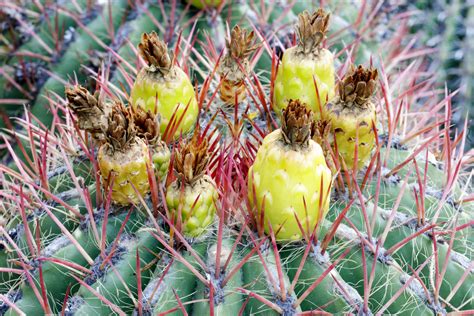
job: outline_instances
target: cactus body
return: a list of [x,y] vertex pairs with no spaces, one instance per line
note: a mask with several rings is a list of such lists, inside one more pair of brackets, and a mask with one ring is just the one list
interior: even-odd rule
[[[183,263],[178,260],[174,260],[168,256],[164,256],[157,266],[153,280],[151,280],[144,292],[144,310],[153,312],[153,314],[165,313],[176,308],[176,303],[174,294],[174,290],[181,299],[183,304],[185,304],[193,299],[193,293],[195,292],[198,281],[196,277]],[[199,257],[204,257],[207,247],[207,243],[195,242],[192,247]],[[188,252],[183,252],[183,258],[195,268],[198,268],[198,264],[193,256]],[[192,309],[192,305],[186,304],[186,310],[189,314]],[[170,315],[179,315],[178,310]],[[162,274],[165,274],[164,279]]]
[[[2,57],[0,116],[7,118],[29,99],[35,104],[31,109],[46,126],[29,119],[13,121],[17,135],[1,134],[0,150],[8,154],[0,168],[0,314],[131,315],[288,315],[321,313],[371,315],[427,315],[462,314],[474,309],[472,218],[474,214],[469,153],[463,155],[466,133],[451,130],[451,96],[441,101],[432,83],[419,77],[428,73],[421,55],[427,51],[405,46],[414,44],[404,25],[410,17],[396,8],[397,24],[389,20],[390,3],[375,7],[334,1],[325,6],[334,13],[330,29],[327,16],[318,10],[313,16],[302,12],[317,9],[315,1],[227,1],[198,11],[183,1],[160,3],[118,1],[111,4],[86,7],[83,0],[73,2],[37,1],[20,5],[7,3],[36,34],[6,20],[6,25],[21,35],[17,38],[0,23],[0,37],[11,50]],[[229,30],[252,29],[262,46],[249,56],[227,58],[223,52],[227,23]],[[333,98],[334,62],[340,71],[352,61],[376,65],[382,77],[343,81]],[[147,40],[137,49],[149,66],[136,70],[141,61],[133,46],[139,42],[141,32],[156,32],[173,46],[174,56]],[[194,113],[190,106],[181,123],[170,123],[176,105],[196,98]],[[20,68],[47,70],[48,76],[30,86]],[[455,2],[447,23],[473,14]],[[26,147],[27,158],[10,155],[15,137]],[[249,53],[237,38],[228,45],[226,52]],[[225,111],[218,93],[226,102],[238,100],[241,106]],[[290,30],[297,14],[301,14],[296,38]],[[286,50],[277,73],[278,60],[294,38],[298,46]],[[449,49],[441,48],[444,60],[453,60]],[[445,33],[450,42],[456,29],[450,25]],[[373,93],[371,80],[381,85],[380,94]],[[357,162],[353,154],[355,137],[359,142]],[[38,42],[54,45],[51,55]],[[393,31],[377,36],[384,24]],[[159,127],[170,131],[162,141]],[[67,106],[60,97],[66,86]],[[328,135],[317,133],[320,127],[327,127]],[[110,173],[115,175],[114,187],[108,182]],[[358,173],[343,172],[342,164]],[[160,108],[151,99],[169,104]],[[155,108],[167,123],[160,124]],[[188,127],[181,125],[192,112]],[[196,126],[192,140],[186,133]],[[376,104],[377,108],[377,134],[374,129]],[[182,133],[180,144],[171,142]],[[143,102],[134,102],[137,91]],[[20,84],[13,87],[8,76]],[[51,105],[49,114],[42,105]]]
[[[239,313],[243,298],[238,290],[242,285],[242,270],[240,269],[229,281],[225,286],[222,286],[221,281],[214,275],[210,275],[213,289],[215,291],[214,300],[216,314],[221,315],[234,315]],[[197,315],[202,315],[207,313],[210,308],[209,295],[207,292],[204,284],[198,283],[195,296],[195,299],[202,301],[195,304],[194,307],[194,312]],[[222,241],[220,257],[221,256],[220,264],[224,265],[228,257],[232,255],[229,265],[230,269],[239,263],[240,258],[239,254],[231,254],[232,244],[233,241],[230,237]],[[207,252],[207,258],[206,258],[208,266],[212,268],[215,263],[214,261],[217,255],[217,243],[213,243],[211,242]]]
[[[115,245],[115,253],[108,264],[103,265],[102,259],[95,263],[98,268],[96,275],[89,276],[89,278],[84,281],[115,305],[120,305],[121,309],[129,313],[132,311],[134,306],[132,300],[128,295],[127,290],[137,294],[137,273],[141,273],[141,286],[144,287],[148,283],[154,267],[153,260],[160,250],[160,246],[157,240],[151,235],[145,232],[138,232],[136,236],[123,235],[117,245]],[[69,312],[75,315],[88,315],[92,314],[105,315],[113,312],[110,307],[105,304],[84,285],[78,290],[77,294],[69,299],[70,302],[78,302],[70,308]],[[140,260],[139,272],[136,265],[137,255]],[[154,252],[148,250],[153,248]]]
[[191,4],[195,7],[199,9],[209,8],[218,7],[224,0],[187,0],[187,2]]
[[[57,311],[64,298],[67,289],[70,284],[73,285],[77,283],[69,272],[68,268],[50,261],[46,261],[41,265],[43,272],[44,282],[51,296],[49,305],[53,312]],[[69,242],[67,237],[63,236],[56,240],[57,243],[49,246],[52,251],[51,255],[53,258],[60,259],[77,264],[81,266],[88,266],[88,262],[84,254],[78,251],[75,245]],[[16,302],[17,306],[24,312],[29,315],[43,315],[41,305],[34,293],[33,288],[26,282],[21,288],[22,295],[20,300]],[[89,257],[95,258],[100,252],[99,246],[92,233],[92,230],[79,227],[73,233],[73,237],[84,250]],[[115,218],[110,218],[106,226],[104,238],[109,242],[115,238],[126,215],[124,214]],[[138,228],[137,223],[138,218],[134,216],[128,221],[128,229],[132,232]],[[39,285],[39,279],[37,274],[35,274],[34,282],[36,287]],[[14,315],[14,311],[10,309],[7,315]],[[57,245],[63,245],[59,249]]]

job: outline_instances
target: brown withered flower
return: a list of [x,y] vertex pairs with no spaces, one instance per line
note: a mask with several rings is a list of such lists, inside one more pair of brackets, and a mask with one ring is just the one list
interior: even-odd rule
[[305,147],[307,146],[311,137],[313,118],[313,113],[308,106],[297,99],[298,100],[290,100],[287,107],[283,110],[282,121],[282,131],[283,137],[286,143],[292,145],[299,145]]

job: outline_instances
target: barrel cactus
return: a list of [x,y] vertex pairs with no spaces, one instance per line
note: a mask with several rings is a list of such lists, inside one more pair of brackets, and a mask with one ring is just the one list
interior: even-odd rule
[[[335,73],[342,79],[354,62],[372,66],[367,79],[361,74],[354,91],[349,79],[332,85],[347,88],[333,94],[356,99],[370,103],[370,113],[364,114],[364,123],[371,118],[370,149],[359,166],[355,156],[342,156],[334,142],[345,117],[334,115],[334,104],[327,107],[327,117],[315,115],[307,104],[290,96],[283,112],[274,113],[272,105],[277,78],[278,50],[295,44],[266,29],[283,12],[290,16],[319,9],[309,2],[296,2],[293,7],[277,2],[271,11],[271,1],[263,1],[258,7],[246,2],[234,11],[228,1],[201,1],[202,9],[171,2],[161,5],[120,3],[102,7],[109,23],[104,32],[94,14],[101,6],[79,10],[81,2],[71,8],[71,14],[58,16],[64,25],[81,28],[56,63],[42,65],[52,74],[60,63],[72,67],[37,85],[52,91],[44,104],[52,114],[50,126],[28,110],[18,122],[13,138],[4,137],[6,163],[0,165],[0,315],[64,314],[69,315],[211,315],[290,315],[328,313],[427,315],[466,313],[474,311],[473,226],[472,154],[465,153],[466,130],[451,130],[451,95],[435,95],[431,81],[425,82],[425,66],[409,48],[384,52],[383,58],[361,59],[370,42],[336,43],[329,26],[328,47],[333,47]],[[128,94],[140,69],[144,66],[135,48],[144,33],[157,32],[174,53],[172,57],[186,75],[205,78],[194,86],[199,112],[193,135],[180,132],[179,141],[160,133],[160,114],[135,105]],[[211,17],[217,14],[239,24],[241,29],[252,26],[262,45],[255,49],[246,72],[246,91],[232,117],[212,105],[218,101],[221,78],[217,70],[223,60],[212,54],[220,38],[208,42],[206,55],[199,50],[192,23],[185,22],[188,17]],[[95,67],[92,60],[98,55],[81,52],[88,60],[67,61],[68,48],[84,49],[86,37],[98,45],[95,50],[105,53]],[[354,30],[362,26],[374,8],[365,5],[359,12],[333,12],[336,23],[352,18]],[[86,76],[77,72],[77,80],[85,87],[59,80],[57,91],[48,86],[62,76],[74,78],[74,66],[83,63]],[[12,45],[16,50],[39,37],[17,39]],[[382,44],[386,47],[408,44],[395,36]],[[35,5],[24,9],[25,14],[40,16],[43,10]],[[17,54],[6,59],[34,58],[36,54]],[[155,19],[173,13],[164,23]],[[275,196],[272,204],[266,201],[269,192]],[[39,31],[44,23],[31,21]],[[31,101],[43,94],[32,91]],[[312,157],[311,163],[294,158]],[[244,108],[257,110],[253,116]]]
[[[411,32],[419,34],[422,44],[433,50],[427,57],[431,70],[436,71],[439,84],[446,84],[447,88],[452,91],[459,89],[458,93],[452,97],[452,106],[458,109],[454,115],[453,120],[460,128],[466,118],[471,121],[473,120],[474,88],[472,55],[470,53],[474,44],[472,33],[474,29],[473,21],[474,9],[473,3],[469,1],[449,1],[443,0],[431,1],[420,0],[405,5],[416,13],[411,19]],[[468,143],[472,147],[474,143],[474,136],[468,136]],[[469,135],[473,134],[472,123]]]

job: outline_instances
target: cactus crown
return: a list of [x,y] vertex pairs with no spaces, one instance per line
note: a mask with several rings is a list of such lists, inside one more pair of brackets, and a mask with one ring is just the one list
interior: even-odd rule
[[298,145],[305,148],[308,144],[311,136],[313,121],[313,113],[308,106],[297,99],[298,100],[290,100],[287,107],[283,110],[282,123],[282,128],[281,128],[284,141],[288,144],[293,145]]
[[323,9],[319,8],[318,10],[314,12],[310,15],[308,11],[301,12],[298,17],[298,23],[296,27],[296,31],[298,35],[299,39],[299,45],[298,43],[299,52],[306,55],[311,54],[318,55],[320,48],[320,46],[326,34],[329,25],[330,13],[326,13]]
[[85,88],[79,85],[71,87],[67,87],[65,90],[66,97],[68,101],[68,106],[78,118],[78,125],[80,129],[90,132],[95,139],[99,141],[105,141],[105,134],[107,119],[107,112],[102,103],[98,101],[97,94],[93,95]]
[[119,151],[123,152],[130,148],[130,147],[136,139],[137,132],[136,130],[132,112],[130,109],[125,107],[122,102],[116,101],[113,107],[111,112],[108,117],[107,128],[105,135],[108,144],[112,152]]
[[198,128],[194,134],[191,140],[182,146],[176,153],[174,160],[174,168],[180,182],[183,183],[192,184],[197,180],[204,175],[205,171],[210,159],[208,151],[208,143],[207,138],[200,139]]
[[156,32],[153,31],[149,33],[143,33],[142,36],[141,41],[138,46],[139,53],[148,64],[151,68],[150,70],[154,71],[158,71],[164,75],[168,73],[172,66],[172,61],[168,52],[168,48],[166,43],[160,40]]
[[134,125],[135,123],[135,129],[138,137],[144,139],[151,145],[155,145],[160,139],[160,115],[152,113],[150,110],[146,111],[140,106],[138,106],[132,110]]
[[353,65],[342,81],[338,86],[339,98],[347,104],[354,104],[360,107],[364,107],[372,96],[376,89],[378,73],[377,69],[371,68],[365,68],[360,64],[356,69]]

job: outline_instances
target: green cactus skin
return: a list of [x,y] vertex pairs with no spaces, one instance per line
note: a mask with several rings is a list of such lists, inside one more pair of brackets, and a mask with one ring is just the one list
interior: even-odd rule
[[[127,289],[131,291],[134,296],[137,292],[136,260],[138,251],[140,262],[140,268],[142,287],[147,284],[150,279],[154,266],[153,261],[160,252],[162,247],[153,235],[146,230],[138,233],[135,237],[129,236],[117,244],[117,247],[122,247],[123,254],[119,261],[113,264],[116,273],[110,268],[108,268],[105,275],[101,277],[94,283],[89,286],[94,289],[115,305],[120,306],[123,311],[127,313],[131,313],[134,307],[132,300],[129,296]],[[107,315],[114,312],[106,305],[86,287],[83,284],[76,294],[83,302],[78,309],[74,311],[74,315]],[[99,266],[102,260],[99,260]]]
[[[447,299],[451,294],[452,288],[459,282],[465,271],[469,269],[469,260],[462,255],[454,252],[453,250],[448,250],[448,246],[446,242],[439,242],[437,246],[438,252],[437,260],[440,262],[440,266],[444,267],[447,254],[450,251],[450,258],[447,263],[446,270],[440,289],[440,295],[443,299]],[[424,234],[422,238],[416,238],[411,241],[394,254],[394,258],[404,266],[410,266],[417,270],[433,253],[433,241]],[[453,306],[463,306],[463,309],[474,309],[474,303],[472,299],[474,293],[474,273],[469,273],[459,288],[449,302]],[[387,237],[386,246],[389,247],[395,245],[398,241],[400,236],[408,236],[414,232],[406,227],[400,227]],[[426,266],[420,271],[420,276],[424,284],[431,284],[433,279],[431,274],[433,266]],[[408,274],[408,268],[404,267]]]
[[241,28],[250,29],[252,28],[252,24],[248,21],[253,19],[254,12],[247,1],[241,1],[238,0],[234,1],[230,1],[226,2],[222,11],[223,16],[229,24],[229,26],[231,29],[238,24]]
[[[32,114],[39,118],[39,119],[48,126],[51,122],[52,118],[45,109],[46,109],[49,102],[45,96],[55,94],[63,95],[64,89],[64,84],[56,78],[66,79],[67,75],[75,74],[80,83],[88,78],[80,69],[83,62],[87,63],[90,58],[90,50],[104,51],[106,49],[85,31],[80,30],[75,41],[69,47],[62,57],[60,62],[54,65],[50,70],[58,77],[50,77],[42,87],[39,93],[40,97],[37,98],[31,110]],[[113,30],[116,31],[122,22],[127,12],[129,2],[125,0],[119,0],[110,7],[104,6],[101,14],[91,22],[87,26],[88,31],[99,39],[104,45],[109,45],[112,39],[108,34],[108,21],[112,21]]]
[[[371,310],[378,310],[402,288],[404,284],[401,280],[407,280],[410,276],[401,272],[397,264],[382,264],[374,258],[372,254],[367,253],[365,258],[367,265],[367,271],[371,271],[374,260],[376,263],[374,281],[369,302],[369,306]],[[350,284],[356,288],[362,296],[364,291],[363,284],[363,268],[362,263],[364,259],[359,247],[354,247],[349,253],[345,260],[342,261],[339,270],[340,275],[347,280],[353,280]],[[392,314],[402,311],[408,315],[412,314],[421,315],[433,315],[432,311],[417,294],[408,287],[402,293],[388,308],[386,312]]]
[[[62,304],[67,289],[69,285],[73,285],[77,283],[72,276],[68,269],[50,261],[45,261],[42,266],[44,282],[49,294],[49,305],[54,312],[60,310],[59,304]],[[22,298],[16,302],[17,307],[28,315],[43,315],[41,305],[36,297],[32,288],[26,283],[21,286]],[[91,229],[84,230],[79,227],[72,234],[75,239],[92,259],[98,256],[100,251],[100,247],[95,240],[94,236]],[[86,267],[88,266],[88,262],[73,244],[68,243],[67,245],[59,249],[51,255],[55,258],[67,261]],[[105,238],[108,244],[113,241],[121,227],[126,214],[108,219]],[[124,232],[132,232],[138,229],[143,218],[139,216],[139,212],[134,212],[127,223]],[[38,276],[34,274],[35,285],[39,288]],[[9,310],[6,315],[15,315],[15,311]],[[98,224],[102,224],[99,220]]]
[[[81,8],[87,8],[87,0],[79,0],[75,3],[71,2],[65,2],[60,6],[51,6],[44,9],[54,11],[49,13],[48,16],[43,17],[48,21],[42,21],[34,31],[35,35],[30,37],[29,40],[22,45],[15,51],[15,55],[8,60],[9,65],[21,61],[26,62],[31,61],[35,61],[35,57],[26,56],[22,54],[29,52],[41,55],[48,55],[48,53],[44,47],[40,42],[41,40],[47,47],[54,48],[56,44],[55,39],[51,34],[52,30],[50,29],[57,27],[59,32],[57,34],[60,38],[69,28],[77,26],[76,20],[70,15],[78,15],[80,19],[80,12],[76,9]],[[66,11],[70,11],[67,14]]]
[[[40,214],[36,214],[34,220],[28,222],[29,229],[32,235],[35,237],[38,229],[42,236],[41,242],[43,247],[45,247],[55,240],[62,232],[60,228],[50,216],[45,212],[41,212]],[[17,220],[10,221],[6,229],[8,231],[15,229],[17,233],[16,242],[19,248],[25,255],[30,256],[30,249],[27,243],[27,239],[22,221],[21,216],[17,216]],[[50,209],[53,215],[70,231],[74,230],[78,224],[77,219],[62,204]],[[65,192],[63,201],[69,205],[77,209],[79,213],[83,215],[87,213],[87,208],[84,201],[75,189],[71,193]],[[16,274],[12,274],[4,272],[0,272],[0,293],[4,293],[17,281],[20,276]],[[6,248],[0,251],[0,267],[14,267],[7,262],[14,260],[18,260],[18,256],[15,250],[7,252]],[[90,187],[92,205],[95,205],[95,186]]]
[[[393,254],[393,258],[406,273],[412,273],[410,267],[416,270],[425,262],[427,258],[433,254],[433,243],[431,238],[427,235],[421,234],[407,243]],[[450,289],[456,285],[465,271],[466,267],[462,265],[464,256],[451,250],[451,258],[448,263],[445,277],[443,279],[440,295],[445,298],[450,295]],[[412,235],[416,232],[413,228],[413,218],[401,213],[396,216],[396,223],[389,232],[385,240],[384,247],[388,249],[402,240]],[[465,308],[472,308],[472,302],[468,302],[474,289],[473,288],[474,276],[471,272],[461,286],[461,289],[457,291],[452,300],[453,306],[462,306],[462,304],[468,304]],[[390,215],[390,211],[378,209],[373,233],[374,237],[382,234],[387,225],[387,221]],[[365,222],[360,207],[356,206],[352,206],[347,213],[346,216],[359,230],[365,230]],[[428,265],[418,273],[424,284],[431,284],[431,266]],[[438,249],[438,260],[444,264],[447,250],[447,244],[439,242],[437,245]],[[330,213],[329,219],[335,218],[344,207],[341,205],[334,205],[335,211]],[[373,205],[369,204],[367,207],[370,223],[372,220],[372,215]]]
[[[13,276],[10,274],[5,272],[1,272],[3,273],[0,273],[0,293],[5,293],[13,286],[13,282],[10,282]],[[0,267],[10,267],[9,263],[8,262],[8,257],[6,251],[2,250],[0,253]]]
[[[75,184],[66,166],[62,166],[61,168],[55,169],[51,175],[48,175],[48,183],[49,191],[54,194],[59,194],[66,191],[76,189]],[[89,160],[83,160],[79,156],[78,159],[71,159],[70,164],[75,177],[85,185],[83,186],[88,186],[96,181],[95,180],[94,173],[92,169],[93,168]]]
[[[428,219],[432,218],[437,215],[437,222],[455,223],[461,225],[469,223],[472,219],[474,212],[472,204],[462,205],[458,205],[454,202],[460,199],[465,193],[461,184],[457,183],[439,210],[440,199],[447,180],[445,172],[428,161],[427,172],[427,187],[424,198],[425,210],[425,214]],[[418,183],[416,171],[412,171],[407,177],[408,185],[400,201],[399,211],[409,216],[416,217],[417,213],[416,199],[414,190],[418,190]],[[378,204],[381,208],[388,210],[394,207],[398,195],[400,191],[401,183],[391,183],[386,181],[382,181],[379,191],[380,196]],[[468,230],[462,230],[458,232],[453,240],[453,249],[471,259],[474,252],[474,235]],[[390,148],[390,158],[387,164],[387,170],[395,167],[407,159],[410,155],[410,151]],[[424,159],[418,159],[418,166],[420,175],[422,179],[425,177],[424,171],[425,163]],[[397,175],[400,182],[407,176],[408,166],[398,171]],[[374,195],[376,190],[376,184],[369,184],[367,195]],[[381,148],[381,156],[385,155],[387,148]],[[450,236],[444,236],[448,242]]]
[[[244,265],[242,269],[245,288],[252,293],[257,293],[263,297],[271,301],[281,301],[282,299],[279,295],[280,289],[273,286],[270,280],[276,280],[278,286],[280,285],[278,275],[275,254],[268,242],[261,246],[261,258],[258,254],[254,254]],[[280,314],[254,298],[250,298],[245,308],[246,314],[251,315],[256,314],[269,316],[274,315],[278,315]],[[290,287],[290,282],[288,275],[284,274],[284,286],[286,290]],[[286,293],[286,302],[294,302],[296,299],[294,295]],[[301,312],[301,308],[291,308],[290,312]],[[248,252],[256,245],[250,245],[244,252]],[[271,275],[270,277],[266,272],[264,265]]]
[[[14,68],[4,67],[3,70],[5,73],[5,75],[0,76],[0,86],[4,87],[0,92],[1,98],[20,99],[26,99],[26,96],[14,86],[11,86],[10,82],[7,78],[7,76],[13,80],[14,74]],[[4,111],[6,113],[15,115],[23,109],[23,107],[17,104],[10,104],[6,103],[0,105],[0,111]]]
[[[200,282],[192,272],[179,260],[170,258],[170,256],[164,256],[157,266],[154,278],[144,291],[145,300],[144,305],[144,310],[152,310],[154,315],[166,312],[176,307],[176,298],[173,291],[175,291],[189,314],[192,312],[192,306],[188,302],[192,300],[197,286],[197,282]],[[208,245],[204,242],[195,242],[192,246],[196,254],[202,259],[206,252]],[[199,269],[197,261],[188,251],[184,251],[182,254],[184,260],[190,264],[194,269]],[[181,315],[181,311],[178,311],[167,314],[172,316]],[[155,291],[159,281],[162,280],[157,290]],[[161,278],[166,270],[163,280]]]
[[[464,53],[464,60],[463,64],[464,72],[464,78],[465,92],[464,94],[465,104],[470,104],[470,108],[467,108],[470,114],[469,119],[471,122],[474,121],[474,56],[470,52],[474,51],[474,40],[472,35],[474,32],[474,6],[471,6],[468,10],[466,20],[466,39]],[[472,124],[470,124],[469,135],[471,135],[470,140],[471,144],[474,144],[474,140],[472,135],[474,135],[474,128]]]
[[[251,258],[244,266],[243,269],[244,284],[248,290],[253,293],[257,293],[267,299],[271,300],[274,298],[270,290],[268,280],[262,265],[258,257]],[[250,298],[245,308],[245,312],[250,315],[253,313],[267,316],[278,315],[280,314],[254,298]]]
[[195,7],[199,9],[210,8],[214,8],[219,6],[224,0],[185,0],[189,3]]
[[[243,297],[238,289],[243,286],[242,280],[243,274],[241,269],[235,274],[223,288],[220,285],[219,279],[215,280],[215,264],[217,243],[216,241],[211,243],[207,252],[207,265],[211,271],[205,271],[211,274],[212,281],[214,285],[214,305],[215,315],[238,315],[243,301]],[[226,272],[230,270],[240,262],[241,258],[238,252],[231,253],[233,242],[233,238],[226,238],[222,240],[221,257],[220,263],[222,267],[230,254],[233,254]],[[209,301],[200,301],[194,304],[193,309],[193,315],[208,315],[210,308]],[[201,281],[197,286],[195,297],[194,300],[201,300],[210,299],[206,291],[206,286]],[[224,275],[226,271],[223,271]]]
[[[14,65],[20,62],[24,63],[31,62],[41,62],[37,58],[24,55],[28,53],[33,53],[42,56],[46,56],[50,55],[39,41],[41,41],[47,46],[53,49],[55,46],[55,40],[51,33],[51,28],[58,27],[59,32],[56,35],[60,37],[70,28],[75,28],[77,24],[74,18],[70,14],[79,15],[77,11],[78,7],[84,8],[87,4],[87,0],[79,0],[75,2],[66,2],[62,5],[63,9],[58,11],[58,7],[52,8],[48,8],[45,10],[54,10],[49,16],[43,17],[49,21],[40,23],[35,31],[35,36],[30,37],[29,40],[19,47],[11,58],[6,58],[5,64]],[[25,98],[22,92],[12,86],[10,89],[2,89],[0,92],[0,98],[11,99],[17,98],[21,99]],[[0,104],[0,110],[13,111],[21,111],[24,106],[17,104]],[[7,87],[7,81],[2,75],[0,81],[0,86]],[[69,11],[68,15],[64,12]],[[14,74],[9,73],[10,76]]]
[[[329,277],[325,277],[307,297],[301,304],[302,311],[309,311],[324,307],[325,311],[332,313],[350,312],[355,313],[355,307],[362,307],[362,299],[358,293],[342,279],[336,269],[332,269]],[[328,255],[324,256],[317,252],[319,248],[315,247],[315,249],[310,252],[309,256],[306,260],[299,276],[299,280],[295,287],[295,292],[298,297],[306,291],[330,266]],[[295,277],[304,255],[305,247],[297,246],[291,246],[282,249],[281,253],[284,260],[287,273],[292,282]],[[353,300],[349,301],[344,296],[340,286],[343,286],[347,294]]]

